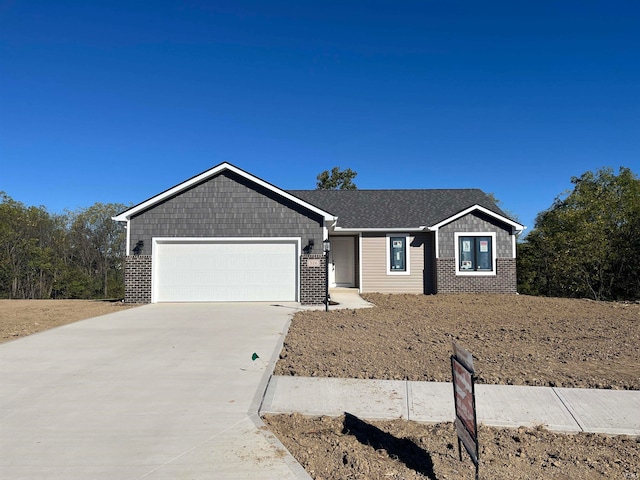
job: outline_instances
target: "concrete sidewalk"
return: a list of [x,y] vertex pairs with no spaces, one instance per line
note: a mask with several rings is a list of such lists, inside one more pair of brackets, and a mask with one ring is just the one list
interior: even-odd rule
[[[352,309],[370,308],[375,306],[368,302],[361,297],[357,288],[346,288],[338,287],[329,289],[330,297],[330,301],[329,310]],[[321,305],[300,306],[300,310],[326,310],[325,304]]]
[[[273,376],[270,381],[259,414],[298,413],[306,415],[319,415],[338,416],[348,412],[363,419],[377,420],[386,419],[404,419],[427,423],[447,422],[454,420],[453,388],[451,383],[296,377]],[[589,432],[615,435],[622,434],[640,437],[640,391],[627,391],[493,385],[476,385],[476,405],[479,424],[500,427],[535,426],[542,425],[550,430],[560,432]]]

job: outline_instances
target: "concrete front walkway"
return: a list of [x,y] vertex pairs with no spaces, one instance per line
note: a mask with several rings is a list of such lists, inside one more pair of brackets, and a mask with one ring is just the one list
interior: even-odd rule
[[[163,304],[149,305],[79,322],[0,345],[0,478],[13,479],[207,479],[217,478],[280,479],[310,478],[264,426],[256,413],[269,376],[266,367],[277,353],[291,314],[299,308],[298,304],[277,306],[253,304]],[[252,361],[254,351],[261,357]]]
[[[270,381],[260,412],[264,414],[291,413],[296,412],[306,415],[319,415],[338,416],[348,412],[363,419],[405,419],[428,423],[449,422],[454,420],[453,388],[451,383],[296,377],[273,376]],[[550,430],[569,433],[582,431],[586,432],[640,436],[640,391],[626,391],[477,384],[476,389],[476,404],[478,424],[501,427],[535,426],[542,425]]]

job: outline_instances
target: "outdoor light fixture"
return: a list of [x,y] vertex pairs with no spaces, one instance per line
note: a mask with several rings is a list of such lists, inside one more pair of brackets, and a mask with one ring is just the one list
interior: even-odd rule
[[139,240],[133,250],[133,251],[135,255],[139,255],[143,249],[144,243],[142,240]]
[[329,312],[329,280],[328,276],[329,268],[329,254],[331,246],[329,239],[323,240],[323,250],[325,254],[325,281],[326,279],[325,288],[325,311]]

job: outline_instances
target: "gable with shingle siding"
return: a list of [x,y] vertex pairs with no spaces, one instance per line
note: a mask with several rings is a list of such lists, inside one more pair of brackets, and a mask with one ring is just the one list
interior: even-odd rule
[[323,220],[319,215],[315,215],[299,206],[264,189],[231,172],[226,171],[207,180],[132,217],[130,224],[130,246],[132,250],[138,241],[143,240],[145,253],[151,254],[152,237],[297,237],[315,240],[316,245],[321,245]]

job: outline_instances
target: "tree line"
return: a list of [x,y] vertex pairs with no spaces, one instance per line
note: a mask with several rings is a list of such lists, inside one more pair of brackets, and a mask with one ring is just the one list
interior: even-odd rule
[[[523,294],[549,296],[587,298],[598,300],[640,300],[640,178],[629,169],[622,167],[616,175],[610,167],[571,178],[573,189],[557,197],[550,208],[537,215],[534,228],[518,245],[517,263],[518,291]],[[123,267],[126,235],[123,227],[110,218],[126,209],[126,205],[97,203],[90,207],[60,214],[51,214],[43,207],[26,206],[0,191],[0,298],[122,298],[124,294]],[[337,168],[318,175],[317,189],[356,189],[352,181],[357,173],[350,170],[342,172]]]
[[96,203],[90,207],[53,215],[44,207],[26,206],[0,191],[0,298],[37,299],[61,298],[78,299],[101,298],[121,298],[124,294],[123,254],[125,246],[125,233],[122,227],[110,218],[125,209],[126,205]]
[[534,228],[518,246],[517,268],[519,292],[525,294],[563,297],[590,298],[596,300],[640,300],[640,179],[628,168],[622,167],[616,176],[612,168],[604,168],[594,172],[589,171],[570,180],[574,187],[571,191],[557,197],[550,208],[538,214]]

